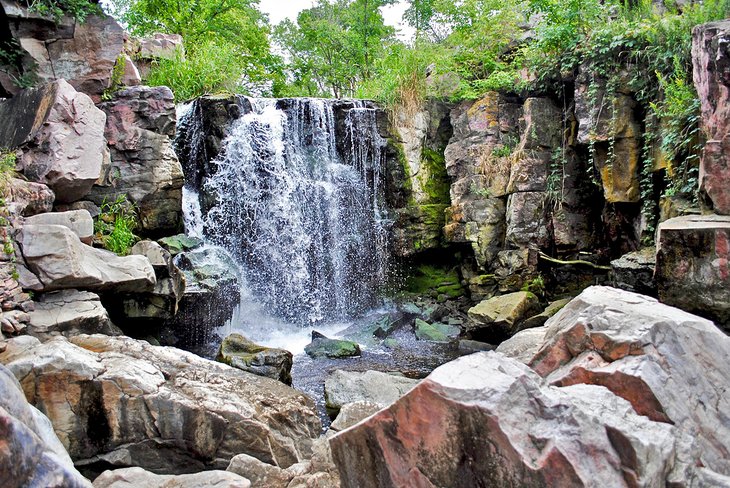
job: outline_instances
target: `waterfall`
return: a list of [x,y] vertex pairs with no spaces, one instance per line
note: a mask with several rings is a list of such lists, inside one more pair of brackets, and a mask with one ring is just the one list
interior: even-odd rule
[[[199,180],[198,199],[188,190],[186,197],[186,228],[202,233],[207,243],[225,248],[242,268],[242,304],[238,319],[266,314],[290,325],[307,326],[345,321],[368,311],[378,304],[378,295],[387,279],[388,265],[388,215],[384,203],[384,170],[386,141],[378,131],[375,109],[361,101],[340,102],[318,99],[245,99],[245,112],[231,124],[218,156],[211,161],[209,173]],[[195,117],[191,109],[185,117]]]

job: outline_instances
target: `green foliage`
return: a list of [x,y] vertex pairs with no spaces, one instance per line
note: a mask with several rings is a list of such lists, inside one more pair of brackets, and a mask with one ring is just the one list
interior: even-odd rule
[[2,206],[4,206],[4,200],[6,196],[6,190],[8,182],[15,174],[17,159],[17,153],[14,151],[0,150],[0,195],[2,195]]
[[283,81],[281,58],[272,53],[270,43],[270,27],[266,18],[257,8],[256,0],[112,0],[112,12],[123,20],[134,35],[143,36],[158,32],[183,35],[186,56],[170,60],[158,60],[146,80],[146,84],[170,86],[179,100],[189,99],[206,93],[233,90],[243,94],[262,95],[276,95]]
[[126,195],[120,195],[112,202],[104,201],[101,207],[101,213],[94,222],[95,239],[102,247],[120,255],[127,255],[134,244],[140,239],[133,233],[137,226],[137,217],[135,208],[128,200]]
[[110,86],[105,89],[101,97],[103,101],[108,101],[112,99],[115,92],[119,90],[122,85],[123,78],[126,67],[126,59],[124,55],[120,55],[117,59],[113,68],[110,81]]
[[529,292],[539,296],[544,296],[545,292],[545,286],[546,286],[544,278],[542,275],[538,275],[531,280],[527,282],[522,286],[521,291]]
[[40,15],[50,17],[58,21],[63,15],[67,15],[81,22],[85,20],[87,16],[100,13],[100,8],[97,4],[89,0],[23,0],[28,7],[29,11],[36,13]]

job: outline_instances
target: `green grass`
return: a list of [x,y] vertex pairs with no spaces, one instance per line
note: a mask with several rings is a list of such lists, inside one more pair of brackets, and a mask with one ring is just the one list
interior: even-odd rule
[[134,205],[129,202],[126,195],[119,195],[115,201],[111,202],[104,201],[101,207],[101,213],[97,218],[94,225],[95,235],[95,239],[104,248],[122,256],[129,254],[131,247],[140,239],[133,233],[137,226],[137,217]]

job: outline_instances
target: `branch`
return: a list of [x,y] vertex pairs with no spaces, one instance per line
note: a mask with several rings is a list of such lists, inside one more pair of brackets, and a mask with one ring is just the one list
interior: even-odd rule
[[539,256],[544,260],[552,263],[564,265],[585,265],[591,267],[595,269],[608,271],[612,270],[610,266],[598,265],[594,263],[588,261],[582,260],[560,260],[556,258],[551,257],[540,251]]

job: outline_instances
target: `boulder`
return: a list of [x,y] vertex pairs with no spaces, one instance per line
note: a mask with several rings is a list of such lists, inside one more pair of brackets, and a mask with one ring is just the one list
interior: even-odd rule
[[313,358],[323,358],[323,357],[335,359],[355,356],[359,356],[361,352],[359,345],[352,341],[328,338],[314,330],[312,333],[312,342],[305,347],[306,354]]
[[656,266],[655,278],[658,290],[659,299],[663,302],[712,319],[727,330],[730,330],[730,270],[729,266],[730,252],[730,216],[707,215],[679,217],[662,222],[658,227]]
[[16,165],[29,180],[46,184],[54,191],[57,202],[72,202],[80,199],[87,194],[101,173],[102,165],[108,153],[104,136],[105,114],[97,108],[89,96],[78,92],[64,79],[25,91],[8,100],[0,101],[0,119],[9,122],[0,128],[0,147],[21,147],[23,152]]
[[519,330],[529,329],[530,328],[541,327],[552,317],[557,313],[566,305],[571,301],[570,297],[565,299],[562,299],[551,302],[541,313],[530,317],[522,322],[519,327]]
[[187,252],[195,249],[203,245],[203,241],[201,239],[183,234],[179,234],[174,236],[166,237],[159,239],[158,243],[160,244],[174,256],[184,252]]
[[467,355],[472,354],[478,352],[491,351],[495,349],[495,346],[491,344],[479,341],[470,340],[466,339],[458,340],[458,347],[459,355]]
[[182,226],[182,187],[184,183],[182,168],[172,147],[171,138],[175,132],[176,120],[173,94],[168,87],[153,87],[137,86],[116,92],[113,100],[99,105],[107,115],[105,134],[111,150],[111,162],[88,198],[100,205],[105,201],[114,201],[119,195],[126,195],[129,200],[136,205],[140,221],[142,234],[157,236],[177,232]]
[[701,107],[701,117],[700,124],[707,141],[701,157],[700,172],[700,188],[716,213],[726,215],[730,214],[730,124],[730,81],[726,75],[730,65],[730,55],[727,49],[727,44],[730,40],[730,21],[724,20],[696,26],[693,31],[692,52],[694,81]]
[[222,340],[216,360],[248,372],[278,380],[290,386],[292,379],[290,374],[293,360],[292,353],[282,349],[270,348],[258,345],[239,334],[233,333]]
[[155,33],[150,36],[139,39],[139,44],[138,57],[145,59],[172,59],[185,54],[183,40],[182,36],[175,34]]
[[91,483],[76,470],[68,454],[54,432],[48,418],[28,403],[19,382],[6,367],[0,364],[0,436],[2,447],[0,458],[0,485],[7,488],[36,487],[64,487],[73,488],[90,487]]
[[98,295],[92,293],[69,289],[44,294],[39,297],[35,304],[34,310],[29,313],[30,318],[28,330],[29,334],[43,341],[57,335],[71,336],[82,334],[91,334],[122,335],[122,331],[117,328],[111,321],[106,310],[102,305]]
[[523,329],[497,346],[496,351],[503,354],[507,357],[515,359],[525,364],[529,363],[539,350],[544,343],[547,330],[546,326]]
[[488,352],[466,356],[442,366],[392,406],[332,438],[330,443],[343,487],[373,488],[387,486],[493,486],[512,487],[535,486],[664,486],[666,473],[671,470],[675,451],[674,427],[665,423],[655,422],[634,412],[629,402],[614,396],[607,388],[590,385],[578,385],[560,388],[552,386],[525,365],[496,353]]
[[[125,53],[121,59],[124,64],[124,68],[122,77],[120,82],[122,86],[137,86],[142,84],[142,81],[140,73],[132,58]],[[120,62],[118,58],[118,62]]]
[[376,371],[354,372],[335,370],[325,381],[325,397],[327,408],[335,412],[339,411],[345,404],[364,401],[376,404],[382,408],[390,405],[415,386],[420,381],[397,374],[390,374]]
[[56,212],[39,214],[25,219],[24,225],[58,225],[66,227],[76,234],[83,243],[90,245],[93,240],[94,234],[94,223],[91,214],[86,210],[71,210],[64,212]]
[[94,480],[93,488],[127,488],[131,487],[146,488],[248,488],[252,486],[249,480],[229,471],[214,470],[191,474],[175,475],[161,475],[155,474],[138,467],[132,467],[110,471],[106,471]]
[[55,198],[54,192],[46,185],[39,183],[30,182],[19,178],[10,178],[6,185],[6,206],[10,215],[16,216],[29,217],[38,214],[50,212],[52,211]]
[[376,413],[384,407],[378,403],[367,401],[354,401],[356,402],[347,403],[342,406],[337,414],[337,416],[330,426],[328,432],[339,432],[347,429]]
[[517,332],[519,324],[538,310],[539,304],[538,297],[531,292],[521,291],[504,295],[496,296],[481,302],[467,311],[472,323],[466,326],[472,333],[476,332],[481,333],[485,330],[489,330],[496,335],[503,334],[510,336]]
[[246,454],[239,454],[231,459],[227,471],[241,475],[249,479],[254,487],[281,488],[286,488],[294,476],[294,474],[282,468],[265,463],[254,457]]
[[[41,284],[44,291],[72,288],[91,290],[107,290],[112,289],[116,292],[135,291],[147,291],[153,288],[156,283],[154,271],[147,258],[142,256],[132,256],[120,257],[111,252],[86,246],[79,239],[69,228],[58,225],[24,225],[17,238],[23,257],[28,268]],[[21,275],[21,285],[27,288],[34,284],[26,284]]]
[[96,465],[123,467],[138,466],[158,474],[185,474],[210,469],[225,469],[233,455],[246,453],[268,463],[285,468],[299,461],[321,431],[321,424],[311,399],[277,381],[261,377],[173,348],[155,346],[129,338],[98,335],[81,335],[70,338],[56,337],[42,344],[32,337],[22,337],[10,340],[0,359],[21,381],[26,397],[49,416],[59,437],[73,459],[91,469]]
[[658,425],[673,426],[676,450],[675,469],[667,478],[667,485],[676,478],[691,486],[693,466],[702,466],[723,476],[730,476],[730,425],[725,414],[730,408],[730,398],[725,390],[730,381],[730,371],[727,367],[727,358],[730,353],[730,338],[724,334],[710,321],[658,302],[652,298],[608,287],[590,287],[547,322],[544,344],[528,365],[553,385],[562,387],[579,384],[601,385],[631,404],[634,411]]
[[460,334],[461,330],[459,327],[451,325],[439,323],[438,322],[432,323],[427,322],[420,319],[416,319],[415,324],[415,334],[417,339],[420,340],[436,342],[449,342]]
[[656,296],[657,291],[654,279],[654,274],[656,262],[656,250],[652,247],[626,254],[618,259],[611,261],[611,266],[610,279],[612,286],[629,291],[652,296]]

